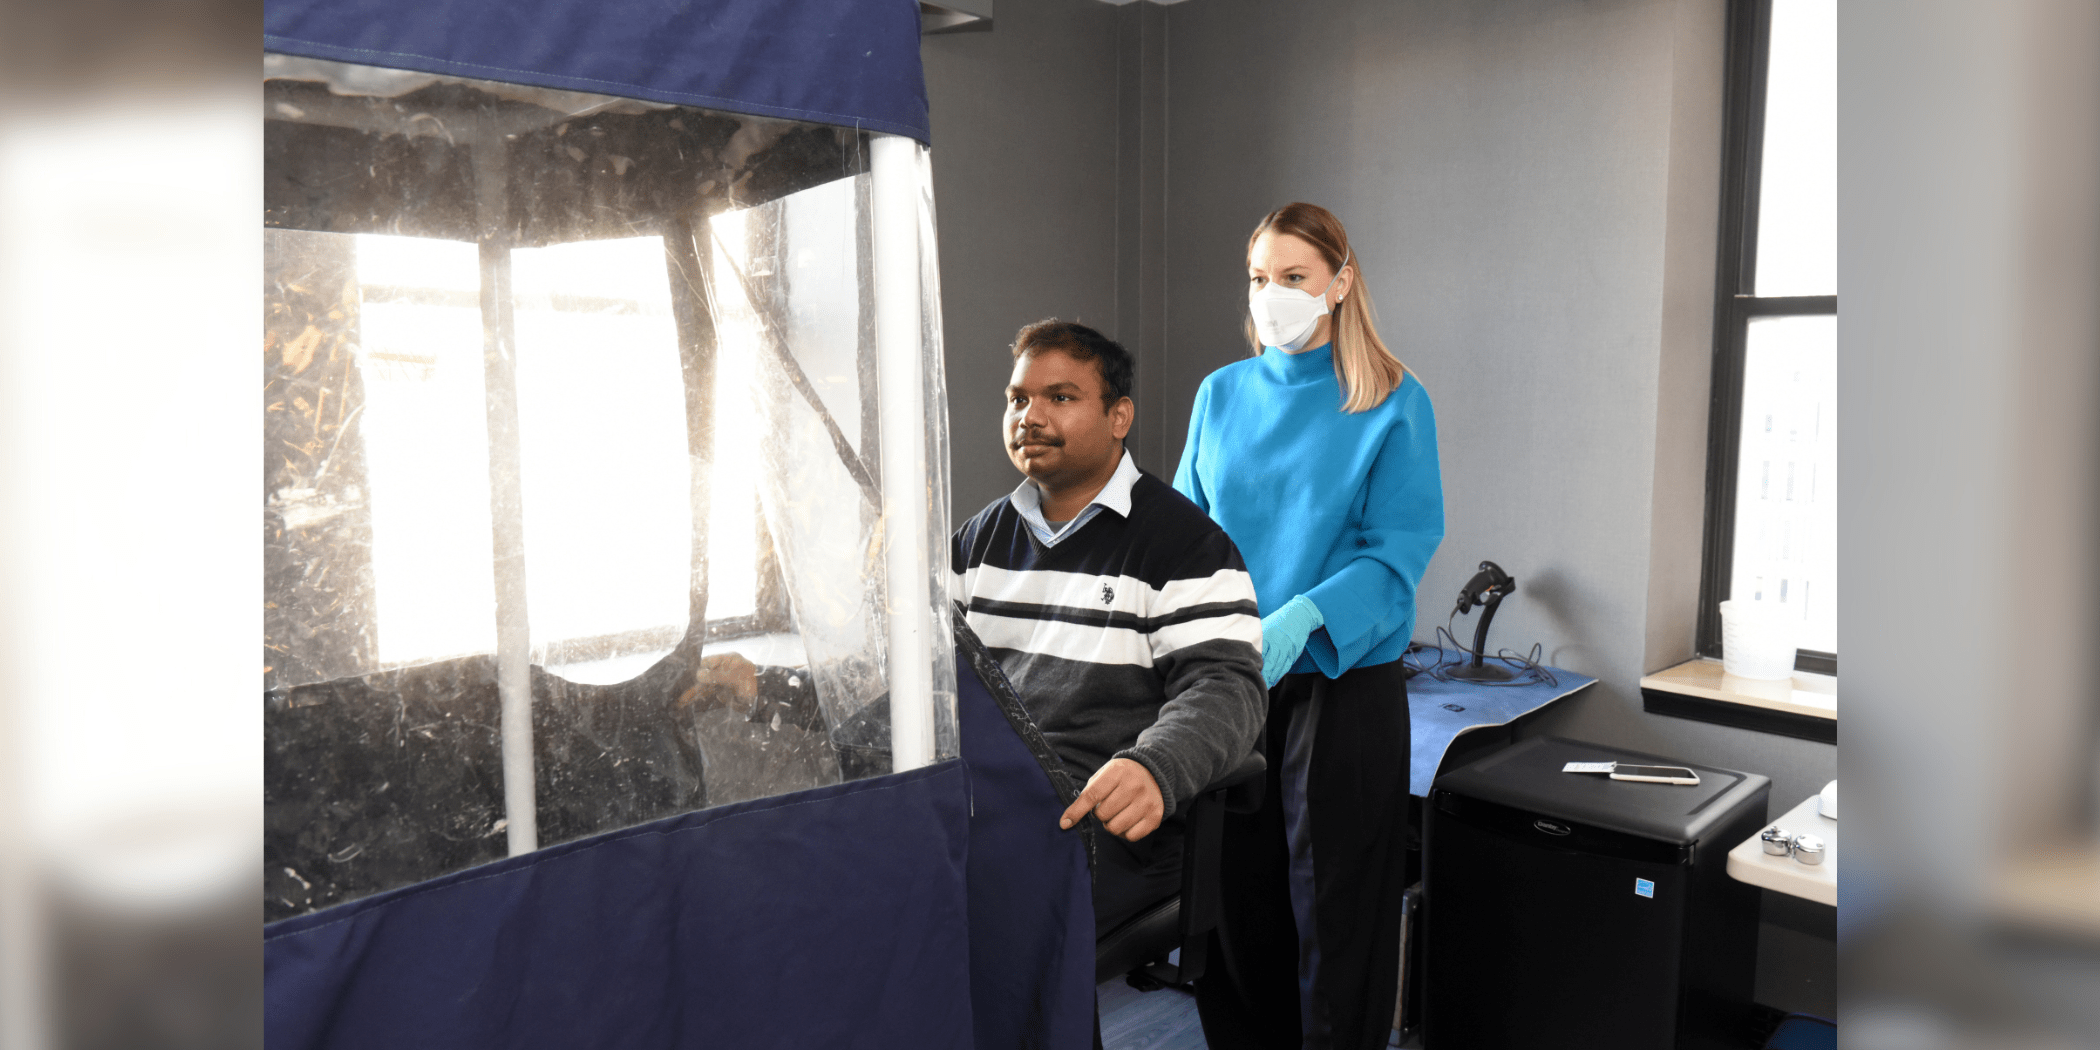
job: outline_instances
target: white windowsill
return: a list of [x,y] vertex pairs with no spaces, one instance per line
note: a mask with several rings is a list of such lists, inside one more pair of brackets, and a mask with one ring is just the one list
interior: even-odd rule
[[1798,672],[1789,680],[1753,680],[1725,674],[1721,660],[1701,658],[1686,662],[1643,677],[1639,687],[1705,699],[1836,721],[1837,717],[1837,680],[1835,676]]

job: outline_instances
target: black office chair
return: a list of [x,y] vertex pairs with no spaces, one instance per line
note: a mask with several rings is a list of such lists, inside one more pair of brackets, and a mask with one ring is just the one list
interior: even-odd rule
[[[1198,793],[1187,814],[1180,893],[1143,910],[1096,941],[1096,984],[1122,974],[1133,987],[1146,991],[1168,986],[1185,988],[1204,973],[1210,936],[1217,924],[1220,907],[1223,818],[1226,812],[1250,813],[1258,810],[1264,797],[1266,762],[1258,751],[1247,756],[1227,774]],[[1178,965],[1167,960],[1177,948],[1180,952]]]

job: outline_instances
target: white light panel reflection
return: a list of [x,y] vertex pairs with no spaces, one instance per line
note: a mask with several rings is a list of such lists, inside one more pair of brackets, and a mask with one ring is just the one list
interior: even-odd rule
[[[761,457],[754,392],[761,334],[746,310],[725,310],[716,317],[717,346],[713,456],[708,543],[709,565],[708,620],[713,621],[755,615],[757,587],[757,471]],[[731,264],[749,274],[751,265],[746,253],[746,212],[736,210],[713,217],[714,271],[722,283],[733,282]]]
[[1836,317],[1826,315],[1752,320],[1748,331],[1730,597],[1779,605],[1801,619],[1800,649],[1837,652],[1836,615],[1838,593],[1835,554],[1836,516]]
[[362,422],[373,529],[372,553],[378,659],[390,667],[495,649],[494,592],[478,248],[472,243],[383,235],[357,237],[357,274],[363,293],[359,360],[367,405]]
[[1754,292],[1760,296],[1826,295],[1836,294],[1836,16],[1834,0],[1774,0],[1758,216],[1759,223]]
[[633,676],[682,638],[689,619],[692,524],[686,404],[663,239],[650,236],[513,249],[512,259],[529,617],[533,647],[574,640],[619,638],[617,666],[562,666],[560,674],[575,681],[620,681]]

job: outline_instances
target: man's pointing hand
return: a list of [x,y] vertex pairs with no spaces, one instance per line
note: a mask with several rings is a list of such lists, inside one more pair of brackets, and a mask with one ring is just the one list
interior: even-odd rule
[[1069,829],[1088,813],[1093,812],[1110,833],[1133,842],[1141,839],[1159,827],[1164,817],[1164,801],[1155,779],[1143,765],[1129,759],[1117,758],[1111,760],[1092,776],[1082,792],[1060,817],[1060,828]]

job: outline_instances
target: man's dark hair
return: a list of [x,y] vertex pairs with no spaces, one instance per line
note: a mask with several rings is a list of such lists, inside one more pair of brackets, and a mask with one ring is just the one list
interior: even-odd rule
[[1062,352],[1079,361],[1094,363],[1104,385],[1104,411],[1108,411],[1119,401],[1129,396],[1134,383],[1134,358],[1122,345],[1086,325],[1047,318],[1020,328],[1013,346],[1013,355],[1016,360],[1029,353]]

